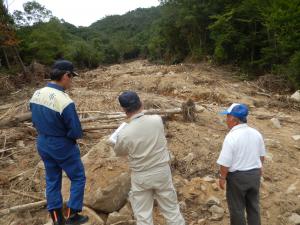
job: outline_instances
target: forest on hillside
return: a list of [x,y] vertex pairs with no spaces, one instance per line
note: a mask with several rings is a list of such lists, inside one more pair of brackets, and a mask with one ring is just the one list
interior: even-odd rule
[[19,64],[28,65],[34,60],[45,65],[51,65],[55,59],[62,57],[73,61],[80,68],[94,68],[101,64],[112,64],[136,58],[146,58],[157,63],[175,64],[185,61],[197,62],[203,60],[218,64],[228,64],[238,67],[247,79],[267,73],[271,73],[292,84],[294,89],[300,88],[300,0],[161,0],[160,6],[146,9],[137,9],[120,16],[116,15],[108,16],[92,24],[88,27],[77,27],[58,18],[43,6],[34,1],[25,3],[23,11],[16,11],[12,14],[8,13],[3,0],[0,0],[0,46],[1,70],[15,71]]

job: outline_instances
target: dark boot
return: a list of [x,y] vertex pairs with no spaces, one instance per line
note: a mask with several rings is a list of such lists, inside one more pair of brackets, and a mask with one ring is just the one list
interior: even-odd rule
[[89,220],[88,216],[79,215],[78,213],[79,212],[72,209],[68,208],[67,215],[66,225],[80,225],[85,223]]
[[49,212],[53,222],[53,225],[65,225],[65,219],[62,212],[62,209],[61,208],[59,209],[50,210]]

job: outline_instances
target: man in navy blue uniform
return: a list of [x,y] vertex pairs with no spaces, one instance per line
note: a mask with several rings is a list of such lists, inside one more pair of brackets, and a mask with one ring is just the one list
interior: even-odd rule
[[[32,122],[38,133],[37,142],[37,150],[44,163],[46,174],[46,185],[47,207],[53,221],[53,225],[76,224],[82,224],[88,221],[88,217],[77,214],[82,211],[85,184],[86,180],[84,168],[80,156],[80,152],[76,140],[82,137],[82,128],[76,111],[75,104],[65,92],[65,90],[70,88],[72,82],[72,78],[78,74],[73,71],[73,64],[66,60],[59,60],[54,63],[51,74],[51,82],[45,87],[36,91],[30,101],[30,107],[32,114]],[[65,220],[62,210],[63,202],[61,191],[62,181],[62,171],[64,170],[68,177],[71,181],[70,198],[67,204],[67,219]]]

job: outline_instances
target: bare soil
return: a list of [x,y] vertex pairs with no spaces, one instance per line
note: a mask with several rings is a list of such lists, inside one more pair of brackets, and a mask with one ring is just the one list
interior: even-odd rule
[[[255,82],[239,81],[230,70],[205,63],[197,64],[185,64],[170,66],[158,66],[145,61],[135,61],[130,63],[103,67],[82,74],[75,78],[73,88],[68,92],[75,102],[82,118],[97,114],[90,111],[115,112],[120,111],[117,98],[120,93],[125,90],[133,90],[138,92],[144,102],[145,108],[167,109],[181,107],[182,103],[192,99],[196,104],[204,107],[205,111],[197,115],[196,121],[187,123],[181,115],[176,115],[166,121],[166,134],[170,150],[174,157],[172,164],[175,185],[177,189],[179,201],[186,204],[182,211],[188,224],[198,224],[198,220],[205,219],[205,224],[218,225],[229,224],[228,210],[226,205],[225,192],[218,189],[216,176],[218,171],[216,161],[220,151],[224,137],[228,131],[224,119],[217,113],[234,102],[246,103],[250,108],[249,125],[259,130],[265,138],[268,153],[265,165],[261,193],[261,203],[262,225],[288,225],[288,217],[294,212],[300,214],[300,141],[293,140],[291,136],[300,134],[300,118],[299,105],[295,103],[288,103],[287,96],[266,91]],[[13,192],[15,190],[44,199],[45,184],[44,172],[41,168],[40,159],[35,147],[36,132],[30,123],[23,123],[19,127],[0,129],[0,209],[8,208],[17,205],[37,201],[29,197],[22,196]],[[29,110],[27,103],[36,88],[28,87],[0,97],[0,115],[0,119]],[[0,218],[0,224],[7,225],[43,224],[47,219],[45,208],[34,211],[11,214]],[[103,130],[86,133],[83,139],[78,142],[83,156],[104,136],[110,134],[113,130]],[[225,217],[220,221],[210,221],[211,214],[207,210],[206,201],[211,195],[220,199],[221,205],[225,210]],[[275,128],[270,120],[273,116],[281,121],[282,128]],[[156,208],[155,215],[156,224],[166,224]],[[108,174],[94,175],[101,177],[114,176],[108,168]],[[1,106],[11,104],[4,110]],[[214,178],[210,181],[206,180],[208,176]]]

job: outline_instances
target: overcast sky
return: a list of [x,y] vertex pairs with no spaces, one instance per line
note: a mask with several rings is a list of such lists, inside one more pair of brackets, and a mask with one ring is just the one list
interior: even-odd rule
[[[118,14],[120,15],[140,7],[143,8],[147,8],[159,5],[159,0],[82,0],[35,0],[42,5],[44,5],[47,9],[51,10],[53,15],[77,26],[88,26],[92,23],[108,15],[114,15]],[[29,0],[7,0],[10,12],[13,12],[15,10],[22,10],[22,4]]]

